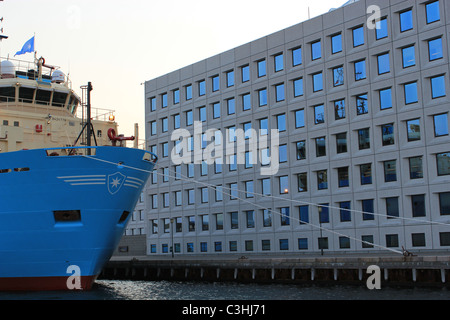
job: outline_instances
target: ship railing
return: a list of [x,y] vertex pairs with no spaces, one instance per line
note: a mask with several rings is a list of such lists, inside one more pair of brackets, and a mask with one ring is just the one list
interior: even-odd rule
[[[62,157],[79,156],[95,156],[97,152],[98,147],[94,146],[88,147],[90,146],[82,146],[78,147],[70,146],[59,148],[48,148],[44,149],[46,152],[48,157],[59,157],[64,156]],[[151,152],[143,150],[144,152],[142,160],[155,163],[158,161],[158,156]]]
[[[115,119],[115,110],[109,109],[97,108],[91,107],[91,118],[92,120],[105,121],[114,121]],[[83,108],[78,108],[77,112],[77,116],[81,119],[85,118],[86,116],[85,111],[83,115]]]
[[[38,78],[38,70],[37,63],[35,62],[28,61],[6,57],[1,57],[0,59],[1,61],[6,60],[10,61],[14,63],[15,77],[16,78],[35,80]],[[61,68],[58,66],[53,66],[49,67],[44,65],[42,72],[43,82],[51,83],[52,74],[54,70],[58,70]],[[72,82],[67,74],[66,77],[65,85],[72,90]],[[6,76],[2,74],[2,79]]]

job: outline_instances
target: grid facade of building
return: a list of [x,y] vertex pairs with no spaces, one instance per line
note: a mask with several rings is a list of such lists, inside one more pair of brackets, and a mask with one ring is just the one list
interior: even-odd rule
[[[169,254],[172,245],[176,254],[260,254],[336,252],[378,252],[382,250],[450,250],[450,214],[449,55],[450,5],[445,1],[365,1],[360,1],[146,82],[146,139],[150,150],[158,154],[159,162],[144,194],[147,219],[147,251],[148,255]],[[196,121],[202,122],[202,133],[209,129],[220,131],[224,140],[201,138],[188,141],[189,151],[205,150],[206,143],[215,143],[219,149],[236,129],[243,129],[249,145],[251,135],[272,137],[271,128],[279,131],[278,155],[279,169],[274,175],[264,176],[260,171],[265,165],[264,150],[252,153],[247,145],[243,163],[236,164],[234,156],[225,156],[214,164],[175,164],[172,160],[172,149],[178,146],[171,138],[175,129],[186,129],[193,135]],[[367,9],[380,9],[380,19],[374,27],[371,19],[373,12]],[[266,155],[276,154],[270,149]]]

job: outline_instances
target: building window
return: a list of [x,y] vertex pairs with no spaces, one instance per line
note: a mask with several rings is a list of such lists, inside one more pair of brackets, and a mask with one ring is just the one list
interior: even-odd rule
[[422,156],[417,156],[419,157],[413,157],[409,158],[409,163],[410,179],[418,179],[423,178],[423,171]]
[[262,89],[258,91],[259,105],[259,107],[266,106],[267,106],[267,89]]
[[318,240],[318,246],[320,250],[324,250],[329,248],[328,239],[328,237],[319,237]]
[[334,101],[335,119],[336,120],[344,119],[346,117],[345,106],[345,99],[342,99]]
[[405,100],[405,104],[409,104],[418,102],[418,95],[417,86],[417,82],[414,82],[410,83],[404,84],[404,90]]
[[312,59],[313,61],[321,58],[321,42],[320,40],[312,43],[311,42]]
[[387,19],[386,17],[376,22],[376,39],[378,40],[389,37],[388,36],[388,26]]
[[220,118],[221,114],[221,109],[220,102],[215,102],[217,103],[214,103],[212,107],[213,107],[213,119],[215,119]]
[[339,203],[340,213],[340,221],[343,222],[347,222],[351,221],[351,210],[350,212],[351,206],[351,202],[349,201],[344,201],[346,202],[341,202]]
[[162,157],[165,158],[169,156],[169,151],[168,142],[164,142],[166,143],[162,143]]
[[249,93],[242,95],[242,99],[243,111],[250,110],[251,108],[251,97],[250,93]]
[[305,206],[299,206],[299,220],[300,225],[308,224],[309,222],[309,206],[307,205],[303,205]]
[[400,13],[400,31],[403,32],[413,29],[413,20],[412,9]]
[[372,199],[368,199],[366,200],[362,200],[361,203],[362,201],[363,220],[374,220],[374,214],[373,216],[374,210],[374,200]]
[[207,199],[209,198],[208,195],[208,187],[203,187],[205,188],[201,188],[201,202],[204,203],[208,203],[209,200]]
[[355,81],[366,79],[366,64],[365,60],[359,60],[361,61],[357,61],[354,63],[355,75]]
[[429,24],[440,20],[440,14],[439,5],[439,1],[436,1],[426,4],[426,10],[427,24]]
[[395,143],[394,134],[394,124],[392,123],[392,124],[381,125],[382,137],[382,144],[383,146],[392,145]]
[[191,110],[187,111],[186,112],[186,126],[190,126],[193,125],[193,111]]
[[385,53],[385,54],[378,55],[377,59],[378,61],[378,73],[379,75],[387,73],[391,72],[390,71],[390,62],[389,53]]
[[336,142],[337,152],[338,154],[347,152],[347,133],[338,133],[340,134],[336,134]]
[[279,146],[279,163],[284,163],[288,161],[287,146],[286,144]]
[[434,127],[435,137],[445,136],[449,134],[448,127],[448,116],[447,112],[442,114],[436,115],[433,117],[434,121]]
[[333,69],[333,86],[335,87],[340,86],[344,84],[344,70],[343,66],[340,66]]
[[253,160],[253,155],[252,151],[246,151],[245,154],[245,161],[244,168],[247,169],[252,168],[254,163]]
[[187,190],[188,198],[188,205],[196,204],[195,203],[195,190],[193,189],[189,189],[191,190]]
[[392,99],[391,88],[386,88],[388,89],[383,89],[379,91],[380,106],[380,110],[383,110],[392,108]]
[[392,160],[388,161],[384,161],[384,172],[385,182],[390,182],[397,181],[396,166],[396,160]]
[[224,201],[223,200],[223,196],[224,192],[223,191],[223,187],[220,185],[219,185],[215,187],[215,201],[218,202]]
[[266,76],[266,60],[261,60],[257,62],[258,77],[261,77]]
[[209,215],[201,215],[200,218],[201,218],[202,230],[203,231],[208,231],[209,229]]
[[245,212],[246,220],[246,227],[249,228],[255,228],[254,210],[249,210]]
[[226,73],[227,85],[227,87],[231,87],[234,86],[235,80],[234,75],[234,71],[230,71]]
[[306,159],[306,142],[307,141],[303,140],[296,143],[296,156],[297,160],[302,160]]
[[286,131],[286,118],[285,114],[281,114],[276,116],[277,120],[277,129],[281,132]]
[[280,194],[285,194],[289,193],[289,177],[287,176],[280,176],[279,179],[279,190]]
[[249,251],[249,252],[254,250],[253,245],[253,241],[251,240],[246,240],[245,243],[245,251]]
[[254,182],[252,181],[246,181],[245,183],[244,181],[245,189],[245,194],[246,198],[253,198],[254,196]]
[[270,240],[261,240],[262,251],[270,251]]
[[238,188],[237,183],[231,183],[229,184],[230,194],[230,200],[236,200],[238,197]]
[[268,119],[266,118],[262,118],[264,119],[260,119],[259,122],[260,133],[259,133],[261,136],[266,135],[268,135]]
[[348,187],[349,185],[349,171],[348,167],[337,168],[338,172],[338,184],[339,188],[344,187]]
[[150,97],[150,108],[151,112],[156,111],[156,97],[152,97],[151,99]]
[[294,97],[304,96],[302,95],[304,94],[303,87],[303,78],[300,78],[293,81],[294,93]]
[[367,114],[368,112],[368,101],[367,94],[364,94],[356,96],[356,101],[357,115]]
[[398,197],[388,197],[390,198],[385,198],[386,208],[386,214],[388,219],[393,219],[391,218],[399,217],[399,212]]
[[152,121],[150,122],[151,130],[151,135],[156,135],[157,133],[157,121],[155,120],[156,121]]
[[423,233],[413,233],[412,235],[411,233],[412,246],[415,247],[425,247],[426,245],[425,234]]
[[438,39],[429,40],[428,42],[429,60],[432,61],[437,60],[443,58],[443,53],[442,38],[436,38]]
[[325,114],[324,105],[318,105],[320,106],[315,106],[314,108],[315,120],[315,125],[325,123]]
[[364,43],[364,27],[362,26],[354,29],[353,30],[353,47],[357,47],[363,45]]
[[328,223],[330,222],[329,211],[329,204],[327,203],[325,204],[321,204],[318,206],[319,220],[320,223]]
[[250,81],[250,68],[248,65],[246,66],[241,67],[241,75],[242,83],[244,83]]
[[261,180],[262,192],[263,195],[271,195],[271,180],[270,178],[266,178]]
[[373,235],[363,235],[361,236],[362,244],[362,248],[373,248],[374,239]]
[[439,235],[440,241],[440,245],[443,246],[450,246],[450,232],[440,232]]
[[191,100],[192,98],[192,85],[187,85],[185,88],[185,96],[186,100]]
[[300,173],[297,175],[298,187],[298,192],[306,192],[308,191],[307,182],[307,174],[306,172],[304,173]]
[[226,100],[227,104],[227,109],[228,115],[235,114],[235,99],[233,98]]
[[402,49],[403,68],[407,68],[416,65],[415,58],[415,47],[413,44],[412,46],[406,47]]
[[262,210],[263,218],[263,227],[267,228],[272,226],[272,213],[270,209],[264,209]]
[[442,193],[439,193],[439,201],[440,215],[450,215],[450,192],[446,192]]
[[238,212],[232,212],[230,213],[231,225],[231,229],[238,229],[239,227],[238,216],[239,218]]
[[204,96],[206,93],[206,82],[207,81],[203,80],[199,82],[198,81],[199,96]]
[[420,119],[414,119],[406,121],[407,133],[408,142],[415,141],[417,141],[421,139],[420,128]]
[[340,34],[338,34],[331,37],[332,50],[332,54],[336,54],[337,53],[342,52],[342,35]]
[[372,184],[372,171],[371,169],[372,165],[370,164],[363,164],[361,165],[360,166],[361,184],[362,185]]
[[350,243],[350,238],[343,236],[345,237],[339,237],[339,248],[342,249],[349,249],[351,248]]
[[324,137],[320,137],[315,139],[316,145],[316,157],[319,157],[326,156],[326,138]]
[[220,78],[217,74],[217,76],[212,77],[212,92],[215,92],[220,90]]
[[276,102],[284,101],[285,99],[285,86],[284,84],[280,84],[275,86],[276,100]]
[[293,67],[297,66],[302,64],[302,51],[301,47],[292,50],[292,55]]
[[168,102],[167,93],[165,93],[161,95],[161,104],[162,108],[166,108],[168,106]]
[[431,80],[431,85],[432,97],[433,99],[442,97],[446,96],[445,83],[445,76],[443,75],[439,75],[441,76],[432,77]]
[[437,170],[438,176],[449,175],[450,175],[450,152],[445,152],[447,153],[441,153],[436,155],[437,163]]
[[320,170],[322,171],[317,171],[317,176],[318,190],[323,190],[328,189],[328,183],[327,174],[327,170]]
[[203,122],[207,121],[207,117],[206,108],[205,106],[199,108],[199,119],[202,123]]
[[281,220],[281,226],[289,226],[290,224],[290,208],[288,207],[282,207],[284,208],[280,208]]
[[370,137],[369,128],[364,128],[366,129],[362,129],[358,130],[358,134],[359,150],[369,149],[370,147]]
[[283,54],[277,54],[279,55],[275,55],[274,58],[275,72],[278,72],[283,70],[284,68],[284,59]]
[[301,128],[305,127],[304,110],[305,109],[303,109],[295,111],[295,120],[296,128]]
[[412,210],[412,217],[422,217],[426,216],[425,207],[425,195],[413,195],[411,196]]
[[230,252],[236,252],[237,250],[237,241],[229,241],[229,248]]
[[399,245],[398,234],[388,234],[385,236],[386,240],[386,247],[398,247]]
[[216,215],[215,213],[216,221],[216,230],[223,230],[224,224],[223,217],[223,213],[217,213]]
[[195,230],[195,216],[189,216],[187,217],[188,221],[188,231],[190,232],[194,232]]
[[323,89],[323,76],[322,72],[311,75],[313,76],[313,91],[315,92],[322,91]]
[[162,123],[162,131],[163,133],[168,131],[168,118],[166,117],[167,118],[163,118],[161,119]]
[[181,90],[177,89],[173,91],[173,102],[174,106],[175,104],[179,104],[180,102],[180,91]]

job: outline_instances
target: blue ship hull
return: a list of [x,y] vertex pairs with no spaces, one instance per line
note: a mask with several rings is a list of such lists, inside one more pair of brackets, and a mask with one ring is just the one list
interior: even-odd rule
[[56,150],[46,149],[13,152],[0,154],[0,291],[21,290],[61,290],[76,289],[89,290],[104,265],[110,258],[118,244],[156,160],[156,156],[142,150],[114,147],[98,147],[96,148],[77,148],[72,150],[81,151],[92,150],[92,156],[79,155],[63,156],[58,155]]

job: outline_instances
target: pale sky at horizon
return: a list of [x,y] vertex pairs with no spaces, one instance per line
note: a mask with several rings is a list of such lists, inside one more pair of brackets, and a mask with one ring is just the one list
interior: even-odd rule
[[[48,64],[60,66],[65,75],[69,73],[75,91],[81,94],[80,86],[92,81],[94,89],[92,93],[93,108],[115,109],[120,132],[128,136],[134,134],[134,123],[140,123],[140,140],[145,138],[144,87],[141,83],[278,31],[308,19],[308,5],[312,18],[344,4],[347,0],[322,0],[313,2],[304,0],[229,0],[225,2],[206,0],[172,0],[158,1],[130,0],[126,1],[112,0],[5,0],[0,3],[0,14],[4,19],[1,27],[9,38],[1,43],[1,57],[12,56],[36,33],[35,49],[38,57],[43,56]],[[15,58],[32,61],[34,54],[28,53]]]

